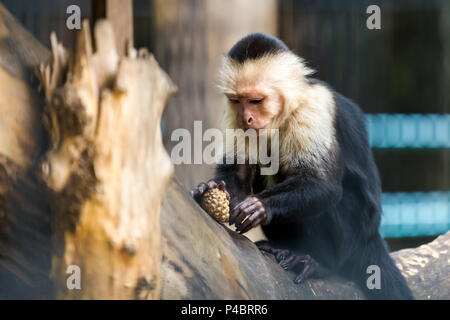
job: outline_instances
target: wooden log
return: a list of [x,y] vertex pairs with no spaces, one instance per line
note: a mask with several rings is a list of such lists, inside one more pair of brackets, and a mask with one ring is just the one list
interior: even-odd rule
[[37,91],[37,80],[31,76],[40,62],[48,59],[50,52],[44,47],[10,15],[8,11],[0,3],[0,95],[0,297],[22,298],[47,297],[51,296],[51,284],[48,277],[51,262],[50,211],[45,196],[45,187],[37,178],[33,169],[36,161],[46,144],[44,129],[41,122],[41,114],[44,103]]
[[[262,254],[248,238],[233,231],[215,221],[194,202],[179,182],[173,181],[166,193],[162,211],[163,253],[163,282],[162,299],[365,299],[362,293],[353,283],[334,277],[316,280],[307,280],[298,286],[293,283],[295,275],[282,269],[271,256]],[[415,249],[400,250],[392,255],[406,279],[416,299],[450,299],[449,261],[450,231],[431,243]]]
[[0,82],[2,86],[0,93],[0,142],[0,154],[14,160],[17,165],[28,167],[38,154],[44,143],[44,133],[40,117],[44,102],[38,96],[35,83],[32,79],[34,68],[49,57],[49,51],[44,47],[12,17],[6,9],[0,4]]
[[402,273],[406,279],[416,299],[421,299],[428,300],[432,299],[449,300],[450,296],[450,231],[429,243],[416,248],[399,250],[391,254]]
[[[116,50],[113,30],[107,22],[100,22],[95,29],[95,52],[87,22],[78,38],[76,54],[71,54],[51,35],[52,53],[51,61],[40,68],[40,78],[45,97],[45,110],[36,89],[28,83],[30,74],[39,62],[47,60],[49,54],[0,4],[0,26],[2,58],[0,67],[2,90],[0,94],[0,107],[3,115],[0,126],[0,297],[19,298],[159,298],[161,259],[159,213],[162,195],[174,169],[164,149],[159,128],[161,113],[168,98],[176,88],[147,51],[129,50],[129,54],[121,60]],[[81,268],[82,290],[67,290],[67,266],[74,264]],[[49,138],[44,134],[42,123],[48,128]],[[42,150],[48,151],[42,156]]]
[[[97,21],[94,32],[96,50],[94,52],[88,22],[84,21],[78,40],[75,55],[70,55],[52,34],[52,61],[41,66],[40,73],[46,96],[44,119],[50,138],[50,148],[42,160],[42,178],[50,190],[54,230],[52,275],[56,298],[112,299],[158,298],[160,290],[161,255],[160,208],[163,193],[172,174],[173,167],[163,146],[159,122],[166,102],[176,89],[170,79],[159,67],[155,59],[145,50],[133,50],[126,56],[120,59],[116,50],[114,33],[109,21]],[[82,273],[82,290],[68,290],[66,283],[67,276],[66,271],[70,265],[77,265]]]

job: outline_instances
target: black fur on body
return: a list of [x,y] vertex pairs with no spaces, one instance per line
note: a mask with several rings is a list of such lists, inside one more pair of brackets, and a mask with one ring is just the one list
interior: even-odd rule
[[[322,268],[320,274],[334,273],[357,283],[369,299],[409,299],[413,298],[405,280],[395,265],[379,232],[381,212],[381,185],[379,175],[369,146],[363,113],[357,105],[345,97],[331,89],[330,86],[318,80],[307,78],[309,84],[320,84],[331,90],[335,106],[335,117],[334,122],[337,145],[322,176],[318,176],[315,170],[304,164],[297,164],[289,174],[280,172],[274,177],[276,184],[266,189],[264,177],[260,176],[257,165],[219,165],[215,181],[225,181],[227,190],[231,196],[231,208],[251,194],[259,198],[265,206],[268,218],[262,227],[266,236],[275,247],[288,249],[297,254],[303,255],[307,254],[314,258]],[[236,44],[229,52],[230,57],[242,63],[249,59],[255,59],[266,54],[272,54],[288,50],[280,40],[261,34],[255,34],[247,37]],[[381,289],[368,289],[366,283],[369,276],[366,272],[369,265],[378,265],[381,271]]]

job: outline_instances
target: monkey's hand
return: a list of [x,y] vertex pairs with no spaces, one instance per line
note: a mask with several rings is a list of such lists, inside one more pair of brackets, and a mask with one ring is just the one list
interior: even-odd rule
[[236,231],[242,234],[259,225],[260,224],[265,222],[267,218],[267,212],[264,205],[261,200],[257,197],[253,196],[249,196],[234,207],[231,213],[229,223],[231,225],[235,224],[236,228]]
[[227,190],[226,189],[226,184],[223,180],[218,183],[213,180],[210,180],[206,183],[202,182],[195,188],[190,192],[191,196],[193,197],[196,202],[200,204],[204,193],[209,189],[214,188],[218,188],[226,193],[228,201],[230,201],[230,196]]

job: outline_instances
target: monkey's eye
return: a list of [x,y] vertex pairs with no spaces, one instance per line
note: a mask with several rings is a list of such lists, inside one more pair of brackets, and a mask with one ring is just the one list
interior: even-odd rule
[[253,99],[249,100],[250,103],[255,104],[260,104],[263,100],[263,98],[259,98],[261,99]]
[[229,98],[229,101],[234,104],[238,104],[239,102],[239,100],[237,99]]

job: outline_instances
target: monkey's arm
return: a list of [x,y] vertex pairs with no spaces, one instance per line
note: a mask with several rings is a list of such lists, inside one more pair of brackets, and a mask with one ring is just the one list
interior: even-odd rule
[[269,224],[274,218],[278,221],[291,221],[299,219],[303,219],[318,215],[325,211],[331,206],[339,202],[342,196],[342,188],[340,181],[337,177],[325,179],[326,178],[311,177],[307,178],[297,175],[293,175],[282,182],[274,186],[263,191],[257,195],[261,200],[266,210],[267,218],[264,224]]
[[235,224],[238,232],[244,233],[260,224],[266,225],[270,223],[274,220],[288,223],[319,215],[333,205],[339,202],[342,195],[342,188],[340,180],[336,175],[334,179],[329,179],[314,177],[307,177],[297,174],[290,177],[276,185],[263,191],[258,194],[249,196],[232,208],[230,219],[230,224]]

